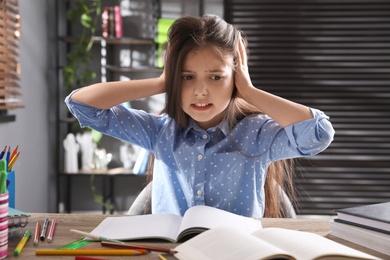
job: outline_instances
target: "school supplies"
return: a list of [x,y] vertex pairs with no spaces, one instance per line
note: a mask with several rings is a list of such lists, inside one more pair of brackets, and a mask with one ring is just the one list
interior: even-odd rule
[[383,254],[390,256],[390,234],[384,233],[361,227],[340,222],[332,221],[330,224],[331,231],[330,235],[343,239],[362,246],[368,248],[375,250]]
[[382,203],[363,205],[340,209],[336,209],[337,216],[331,224],[331,235],[335,236],[354,243],[370,248],[385,254],[390,255],[390,250],[389,246],[390,240],[390,202],[384,202]]
[[4,156],[7,149],[7,146],[5,146],[5,147],[0,154],[0,160],[3,159]]
[[183,217],[173,214],[154,214],[134,216],[130,216],[108,217],[101,222],[91,233],[91,234],[117,240],[152,239],[163,239],[172,242],[181,242],[210,228],[221,226],[231,226],[239,228],[249,233],[254,231],[261,227],[261,222],[255,219],[238,215],[219,209],[203,205],[201,206],[194,206],[187,210]]
[[30,237],[31,236],[31,232],[30,230],[26,230],[26,233],[25,231],[24,235],[21,240],[18,244],[14,251],[14,255],[17,256],[20,254],[26,243]]
[[40,231],[40,227],[41,228],[39,220],[38,222],[37,220],[36,224],[34,236],[34,242],[33,240],[34,245],[38,245],[39,243],[40,233],[39,235]]
[[19,151],[14,155],[16,156],[11,157],[10,161],[8,165],[8,171],[11,171],[13,166],[17,160],[20,154],[20,151]]
[[279,228],[266,228],[260,229],[250,234],[246,233],[239,229],[231,227],[218,227],[220,228],[211,229],[181,244],[174,249],[178,251],[174,256],[179,259],[194,260],[200,259],[204,260],[225,259],[223,260],[243,259],[247,260],[268,259],[285,259],[289,260],[302,259],[315,259],[319,260],[344,259],[361,259],[370,260],[378,258],[343,245],[317,234],[301,231]]
[[85,256],[77,256],[76,255],[75,260],[109,260],[105,258],[104,259],[102,258],[97,258]]
[[144,245],[136,244],[122,243],[124,242],[118,243],[116,242],[102,241],[101,244],[103,246],[115,248],[121,249],[119,248],[126,249],[144,249],[149,251],[162,252],[173,254],[178,252],[174,250],[175,249],[161,247]]
[[35,252],[37,256],[41,255],[62,256],[75,256],[79,255],[84,256],[131,256],[148,254],[150,252],[146,250],[137,250],[115,249],[77,249],[73,250],[63,249],[43,249],[41,250],[36,250]]
[[108,238],[107,237],[99,236],[89,233],[73,229],[71,229],[68,231],[87,237],[87,238],[99,241],[109,241],[113,242],[122,243],[121,241]]
[[47,217],[44,221],[41,232],[40,239],[41,241],[45,241],[44,240],[46,236],[47,228],[49,223],[49,219]]
[[50,225],[49,233],[47,239],[48,243],[49,243],[53,240],[54,232],[56,224],[56,220],[54,218],[51,222],[51,227]]
[[390,202],[384,202],[375,204],[363,205],[335,210],[338,215],[335,221],[357,226],[362,227],[384,233],[390,234]]
[[56,249],[75,249],[83,247],[88,244],[92,242],[93,241],[88,240],[80,239],[78,240],[77,240],[65,245],[58,248]]
[[30,214],[16,209],[12,207],[8,207],[8,226],[11,227],[17,227],[17,228],[21,227],[25,227],[29,222],[29,220]]

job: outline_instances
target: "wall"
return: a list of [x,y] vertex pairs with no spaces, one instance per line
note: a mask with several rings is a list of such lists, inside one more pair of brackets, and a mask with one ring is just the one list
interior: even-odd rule
[[[22,37],[20,43],[20,60],[22,73],[20,81],[22,97],[26,108],[10,112],[16,115],[16,122],[0,123],[0,146],[9,145],[14,148],[18,144],[22,153],[14,166],[16,173],[16,207],[22,210],[30,212],[56,212],[56,160],[55,156],[56,142],[56,92],[57,80],[56,59],[58,54],[56,47],[56,4],[57,0],[19,0],[20,13],[22,18]],[[178,1],[163,0],[163,13],[197,14],[198,9],[195,3],[189,0]],[[223,0],[205,0],[205,13],[214,13],[223,16]],[[82,192],[75,197],[90,197],[89,182],[85,182],[76,188]],[[129,208],[132,199],[119,197],[118,205],[124,208]],[[120,183],[119,188],[124,194],[134,192],[133,187]],[[77,207],[81,209],[85,207],[85,203],[92,203],[88,200]]]
[[9,114],[16,114],[16,122],[0,123],[0,146],[9,145],[14,148],[18,144],[21,151],[20,157],[13,168],[16,172],[16,207],[26,211],[35,212],[45,212],[54,209],[53,187],[55,187],[53,165],[52,148],[51,141],[53,134],[55,116],[50,108],[54,101],[52,97],[51,86],[55,86],[56,74],[53,68],[55,52],[50,43],[53,39],[52,29],[50,27],[54,23],[46,23],[55,19],[52,7],[55,1],[47,0],[19,0],[20,12],[22,19],[22,26],[21,31],[22,37],[19,45],[20,49],[20,60],[22,73],[20,79],[22,97],[25,105],[25,109],[18,109]]

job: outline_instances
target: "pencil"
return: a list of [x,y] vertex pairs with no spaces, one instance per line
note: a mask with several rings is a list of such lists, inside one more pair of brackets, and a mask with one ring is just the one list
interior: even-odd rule
[[99,241],[108,241],[118,243],[123,243],[122,241],[108,238],[96,235],[89,233],[74,229],[71,229],[68,231],[79,234],[88,238],[93,239]]
[[97,258],[85,256],[77,256],[76,255],[75,260],[109,260],[105,258],[104,259],[102,258]]
[[5,153],[7,148],[7,146],[5,146],[5,147],[0,154],[0,160],[3,159]]
[[161,247],[152,246],[144,245],[133,244],[123,243],[119,243],[107,241],[102,241],[101,244],[103,246],[115,248],[119,248],[136,249],[144,249],[150,251],[163,252],[173,254],[177,253],[177,251],[173,249]]
[[49,233],[47,238],[47,242],[49,243],[53,240],[54,232],[56,224],[56,220],[54,218],[51,222],[51,227],[50,225]]
[[10,158],[11,161],[12,159],[16,154],[18,150],[19,145],[18,144],[12,152]]
[[40,227],[41,229],[40,223],[41,222],[37,221],[35,229],[34,240],[34,242],[33,240],[34,245],[38,245],[39,244],[40,234]]
[[75,260],[109,260],[105,258],[103,259],[104,258],[99,258],[84,256],[77,256],[76,255]]
[[20,151],[18,151],[15,156],[12,157],[10,161],[9,163],[8,161],[8,172],[11,171],[12,168],[14,164],[18,158],[20,154]]
[[36,250],[35,253],[36,256],[42,255],[61,256],[80,256],[78,255],[85,256],[122,256],[139,255],[143,255],[149,253],[149,251],[145,250],[138,250],[132,249],[134,250],[128,249],[130,250],[122,249],[78,249],[74,250],[64,249],[44,249],[40,250]]

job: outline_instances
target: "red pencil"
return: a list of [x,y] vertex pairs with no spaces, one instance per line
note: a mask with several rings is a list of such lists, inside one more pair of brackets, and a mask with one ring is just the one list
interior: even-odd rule
[[77,256],[76,255],[75,260],[109,260],[105,258],[97,258],[85,256]]
[[132,244],[124,243],[120,243],[105,241],[101,241],[101,245],[103,246],[121,249],[126,249],[124,248],[131,249],[142,249],[150,251],[163,252],[173,254],[177,253],[178,252],[173,249],[162,247],[150,246],[146,245]]

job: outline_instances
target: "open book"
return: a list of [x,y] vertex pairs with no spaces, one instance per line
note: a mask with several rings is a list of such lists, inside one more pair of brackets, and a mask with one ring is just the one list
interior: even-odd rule
[[181,244],[174,249],[179,252],[174,255],[177,259],[186,260],[213,260],[217,259],[230,260],[242,259],[249,260],[287,259],[288,260],[317,260],[374,259],[378,258],[356,250],[338,243],[314,233],[278,228],[269,228],[259,229],[251,234],[247,233],[235,228],[225,227],[220,227],[208,230],[197,236]]
[[136,216],[124,216],[108,217],[101,222],[91,233],[95,235],[118,240],[158,239],[162,239],[172,242],[182,242],[208,229],[223,226],[230,226],[239,228],[248,234],[262,227],[261,222],[255,219],[238,215],[219,209],[207,206],[194,206],[187,210],[183,217],[173,214],[152,214]]

